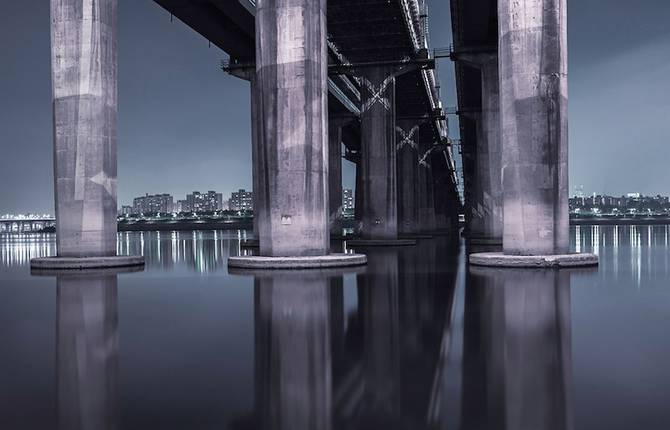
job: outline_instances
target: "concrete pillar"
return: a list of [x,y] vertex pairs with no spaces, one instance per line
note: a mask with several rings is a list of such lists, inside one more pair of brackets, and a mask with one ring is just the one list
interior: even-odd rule
[[502,196],[501,163],[502,159],[501,146],[498,61],[496,56],[491,56],[487,61],[483,61],[480,66],[482,85],[482,107],[481,114],[477,115],[477,132],[475,164],[475,171],[472,196],[472,210],[469,222],[470,237],[489,240],[502,240],[503,231]]
[[467,282],[465,304],[463,354],[463,428],[486,428],[568,430],[572,428],[572,393],[570,317],[570,274],[564,271],[527,269],[489,269],[472,267]]
[[57,225],[57,254],[61,257],[111,256],[116,254],[117,208],[116,186],[117,182],[116,126],[117,120],[117,0],[51,0],[51,37],[54,126],[55,201]]
[[363,184],[362,163],[359,157],[359,160],[356,165],[355,182],[355,204],[354,215],[358,225],[358,230],[360,230],[362,225],[363,211],[363,195],[364,191],[363,188]]
[[396,154],[395,105],[395,80],[392,69],[379,67],[362,69],[361,78],[362,85],[361,92],[362,103],[361,116],[361,157],[360,164],[362,177],[363,203],[361,234],[364,239],[396,239],[398,235],[397,212]]
[[418,144],[420,136],[420,126],[416,122],[404,120],[405,121],[397,121],[396,131],[397,133],[396,150],[397,164],[398,224],[398,229],[401,234],[413,234],[418,233],[421,229],[419,214],[418,187],[418,176],[419,166],[417,161],[419,157],[418,151],[419,149]]
[[256,156],[257,171],[261,173],[258,199],[259,213],[258,225],[261,256],[315,256],[329,254],[327,145],[328,141],[327,118],[327,56],[326,33],[326,0],[296,0],[289,2],[281,0],[259,0],[257,4],[256,23],[256,59],[257,81],[260,98],[258,123],[262,125],[258,135],[260,152]]
[[566,254],[569,250],[568,181],[567,42],[567,0],[499,0],[500,105],[502,134],[502,171],[504,223],[503,234],[503,249],[506,254],[523,255]]
[[332,422],[332,399],[330,302],[329,279],[318,272],[274,275],[265,277],[257,277],[255,281],[255,326],[256,394],[260,428],[267,429],[289,430],[330,429]]
[[[435,230],[445,232],[454,230],[456,221],[453,213],[457,197],[451,188],[453,187],[450,172],[446,170],[446,166],[443,166],[436,174],[434,179],[435,221]],[[434,155],[433,163],[437,165],[435,158],[444,157],[443,153],[439,152]]]
[[342,217],[342,122],[331,118],[329,124],[328,162],[329,178],[329,212],[330,234],[334,236],[340,236],[343,234]]
[[432,159],[431,152],[432,142],[421,140],[419,147],[419,156],[417,160],[418,166],[418,187],[419,209],[420,226],[422,232],[431,232],[435,230],[435,222],[434,189],[432,169]]
[[103,276],[59,275],[57,281],[57,314],[56,353],[58,409],[59,429],[115,429],[119,427],[118,384],[119,345],[118,340],[117,275]]
[[261,210],[266,208],[260,203],[265,200],[264,193],[265,189],[262,185],[262,178],[266,177],[261,170],[260,155],[262,149],[259,145],[262,140],[261,133],[262,127],[259,121],[261,120],[259,109],[260,96],[257,78],[255,70],[249,72],[250,92],[251,120],[251,135],[252,157],[252,180],[253,202],[254,217],[253,218],[253,231],[255,238],[259,238],[259,228],[258,224],[261,217]]

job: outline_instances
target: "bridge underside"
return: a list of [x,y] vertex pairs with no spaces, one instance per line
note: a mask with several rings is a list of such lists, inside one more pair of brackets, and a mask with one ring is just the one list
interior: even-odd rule
[[[347,150],[345,157],[356,163],[359,158],[361,137],[360,128],[361,87],[358,79],[359,71],[351,66],[364,64],[368,67],[378,66],[387,62],[426,60],[426,52],[417,52],[404,14],[402,1],[354,0],[329,0],[327,13],[329,50],[331,69],[331,79],[328,105],[330,117],[347,117],[352,121],[344,125],[342,137]],[[255,4],[247,0],[154,0],[160,5],[231,56],[232,63],[253,64],[255,56]],[[439,99],[432,76],[418,68],[398,76],[396,84],[396,116],[398,120],[407,119],[423,123],[422,128],[434,144],[446,142],[446,123],[440,119],[443,115],[439,107]],[[449,178],[449,198],[457,198],[456,179],[451,152],[437,158],[435,169],[444,171],[442,175]],[[339,65],[346,65],[341,68],[333,69]]]
[[[480,70],[467,62],[455,61],[455,67],[457,90],[457,97],[462,155],[465,213],[471,215],[473,204],[472,193],[476,176],[477,118],[482,110],[482,80]],[[453,37],[453,53],[497,52],[498,37],[497,10],[497,0],[451,0],[451,6]]]

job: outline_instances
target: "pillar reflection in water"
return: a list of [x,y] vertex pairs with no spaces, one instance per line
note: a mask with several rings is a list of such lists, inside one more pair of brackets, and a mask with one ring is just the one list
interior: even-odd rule
[[359,312],[361,316],[363,332],[363,369],[364,393],[362,401],[364,406],[363,423],[370,425],[392,426],[397,422],[400,404],[399,387],[400,378],[399,353],[399,251],[393,248],[387,248],[368,253],[368,271],[358,277],[359,301]]
[[[347,334],[351,337],[361,339],[360,362],[362,377],[335,382],[338,389],[343,388],[351,395],[359,394],[356,406],[350,408],[338,407],[338,423],[351,428],[417,429],[434,427],[439,413],[436,406],[441,395],[438,383],[443,372],[442,349],[449,334],[455,287],[455,253],[452,249],[446,250],[441,240],[421,241],[416,247],[375,249],[367,252],[368,264],[365,274],[358,275],[360,335]],[[346,386],[353,379],[360,385],[358,390]]]
[[331,294],[330,283],[338,284],[338,277],[331,278],[323,272],[299,271],[294,273],[277,272],[255,277],[256,394],[256,405],[260,429],[284,429],[288,430],[331,429]]
[[565,430],[572,429],[571,382],[570,293],[570,273],[565,271],[522,269],[488,269],[471,267],[466,290],[464,333],[462,411],[462,429]]
[[117,300],[117,278],[115,274],[107,275],[91,275],[74,274],[57,276],[57,347],[56,351],[59,428],[71,430],[82,429],[118,429],[118,323]]

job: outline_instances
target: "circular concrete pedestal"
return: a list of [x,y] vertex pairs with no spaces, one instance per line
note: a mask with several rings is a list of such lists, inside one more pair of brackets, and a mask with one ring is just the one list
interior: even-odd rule
[[110,256],[106,257],[47,257],[31,259],[31,269],[46,270],[74,270],[97,269],[117,268],[139,266],[144,266],[145,261],[143,256]]
[[518,268],[560,268],[581,267],[598,266],[598,256],[591,254],[575,254],[553,255],[528,256],[512,255],[507,255],[500,252],[490,252],[486,253],[477,253],[469,255],[469,264],[477,266]]
[[416,245],[416,240],[412,239],[354,239],[346,241],[347,246],[357,247],[356,246],[362,247],[383,246],[409,246]]
[[247,256],[228,257],[228,266],[232,268],[245,269],[304,269],[327,268],[355,266],[363,265],[367,264],[367,256],[360,254],[329,254],[331,255],[319,256],[287,257]]

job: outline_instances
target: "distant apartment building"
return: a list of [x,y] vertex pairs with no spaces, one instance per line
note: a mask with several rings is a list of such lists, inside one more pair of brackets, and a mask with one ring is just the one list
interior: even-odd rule
[[133,212],[133,207],[128,205],[123,205],[119,211],[118,214],[122,216],[124,216],[131,215]]
[[177,200],[177,201],[174,205],[174,212],[180,213],[182,212],[186,212],[185,208],[186,208],[187,205],[186,200]]
[[241,189],[236,192],[233,192],[229,201],[229,208],[234,211],[249,210],[249,211],[253,210],[253,193],[248,191]]
[[203,212],[213,212],[221,209],[223,205],[222,194],[214,191],[209,191],[206,193],[202,193],[195,191],[192,193],[187,195],[185,200],[182,204],[182,212],[192,212],[196,213]]
[[133,199],[132,214],[166,213],[172,212],[173,208],[173,196],[169,194],[163,194],[151,195],[147,194],[144,196]]
[[349,189],[343,189],[342,203],[343,213],[348,214],[353,214],[355,205],[353,190]]

